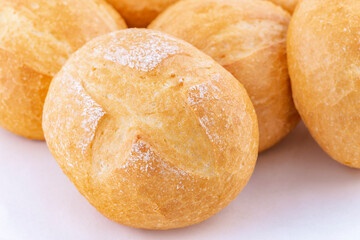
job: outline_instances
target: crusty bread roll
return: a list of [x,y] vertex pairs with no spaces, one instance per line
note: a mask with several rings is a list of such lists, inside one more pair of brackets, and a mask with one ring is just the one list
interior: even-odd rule
[[180,0],[106,0],[117,9],[124,18],[127,23],[129,27],[145,27],[163,11],[172,4]]
[[152,23],[149,28],[162,31],[185,40],[189,42],[212,57],[234,75],[244,85],[250,96],[257,113],[260,131],[260,151],[266,150],[275,144],[290,132],[298,124],[299,117],[293,103],[287,67],[286,52],[286,36],[290,15],[280,8],[269,2],[257,0],[186,0],[175,4],[169,8]]
[[243,86],[229,73],[210,58],[189,44],[161,33],[144,29],[129,29],[106,35],[90,42],[74,54],[52,82],[45,104],[43,126],[48,146],[62,169],[83,195],[103,214],[114,221],[134,227],[153,229],[165,229],[182,227],[197,223],[215,214],[233,200],[246,184],[251,176],[256,161],[258,146],[258,129],[255,111]]
[[80,47],[87,41],[99,35],[127,27],[116,11],[105,2],[97,0],[0,0],[0,125],[17,134],[33,139],[44,139],[41,124],[42,111],[43,105],[51,79],[60,69],[71,53]]
[[303,0],[299,4],[294,14],[289,30],[288,51],[289,63],[294,99],[299,113],[313,136],[323,149],[332,157],[343,164],[353,167],[360,168],[360,16],[360,0]]
[[268,0],[270,1],[278,5],[279,5],[289,12],[292,13],[293,13],[298,2],[298,0]]

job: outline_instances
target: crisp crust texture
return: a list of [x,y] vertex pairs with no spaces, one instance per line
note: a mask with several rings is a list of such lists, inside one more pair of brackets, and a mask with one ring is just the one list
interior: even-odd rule
[[175,4],[162,13],[148,28],[160,30],[185,40],[189,42],[212,57],[234,75],[246,88],[254,105],[258,117],[260,132],[260,144],[259,151],[263,151],[274,145],[290,132],[300,120],[293,103],[287,66],[286,51],[286,36],[290,15],[279,7],[267,1],[241,0],[186,0]]
[[92,0],[0,0],[0,125],[17,134],[34,139],[44,139],[41,123],[43,105],[51,79],[60,69],[71,53],[80,47],[86,42],[97,36],[126,27],[125,23],[117,12],[104,1]]
[[359,30],[360,22],[360,0],[345,0],[341,1],[333,0],[305,0],[300,2],[290,25],[288,47],[288,58],[295,104],[301,116],[314,138],[327,153],[336,160],[351,167],[360,168],[360,43],[360,34]]
[[299,0],[267,0],[270,1],[278,5],[279,5],[289,12],[292,13],[293,13],[297,4]]
[[123,224],[139,228],[158,229],[178,228],[197,223],[215,214],[233,200],[246,184],[251,176],[257,158],[258,140],[258,129],[255,111],[243,86],[229,73],[209,57],[187,43],[156,31],[132,29],[112,33],[94,40],[87,44],[73,55],[52,82],[45,104],[43,126],[48,146],[64,172],[93,206],[110,219]]
[[116,8],[118,11],[124,18],[129,27],[145,27],[163,11],[172,4],[180,0],[108,0],[106,1]]

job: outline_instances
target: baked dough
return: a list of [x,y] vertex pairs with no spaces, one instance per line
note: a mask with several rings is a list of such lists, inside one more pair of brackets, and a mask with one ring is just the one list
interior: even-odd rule
[[12,132],[33,139],[44,139],[41,124],[42,108],[51,79],[59,70],[71,53],[80,47],[87,41],[96,36],[126,27],[125,23],[116,11],[105,2],[97,0],[0,0],[0,125]]
[[129,29],[108,34],[90,42],[74,54],[52,82],[45,102],[43,127],[49,148],[64,172],[77,187],[80,192],[103,214],[110,219],[123,224],[139,228],[158,229],[178,228],[197,223],[215,214],[233,200],[247,183],[252,173],[256,161],[258,146],[258,128],[254,109],[244,88],[234,77],[209,57],[189,44],[159,32],[142,29]]
[[360,33],[359,29],[360,23],[360,1],[356,0],[302,0],[294,14],[289,30],[288,53],[294,100],[301,116],[314,138],[327,153],[336,160],[351,167],[360,168]]
[[189,42],[212,57],[234,75],[245,87],[248,92],[255,107],[258,118],[260,131],[260,151],[264,151],[274,145],[290,132],[300,120],[292,100],[290,83],[288,73],[286,55],[286,36],[290,15],[282,9],[267,1],[247,0],[186,0],[175,4],[162,13],[148,28],[160,30],[185,40]]
[[298,2],[298,0],[268,0],[270,1],[278,5],[279,5],[289,12],[292,13],[293,13]]
[[145,27],[163,11],[172,4],[180,0],[107,0],[110,4],[114,6],[124,18],[127,23],[129,27]]

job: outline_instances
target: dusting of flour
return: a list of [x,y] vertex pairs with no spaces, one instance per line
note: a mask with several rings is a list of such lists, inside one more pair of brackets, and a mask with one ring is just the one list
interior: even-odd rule
[[220,112],[213,112],[209,106],[209,102],[211,106],[211,101],[224,101],[221,97],[221,90],[217,86],[221,77],[219,74],[215,74],[210,81],[197,85],[190,87],[188,94],[188,101],[190,105],[199,115],[199,120],[201,125],[204,129],[210,141],[217,145],[222,151],[226,148],[226,144],[222,136],[219,135],[217,130],[216,130],[219,126],[219,121],[223,120],[227,122],[226,129],[230,127],[230,123],[224,108],[220,109]]
[[[128,161],[120,168],[126,169],[129,168],[137,168],[143,173],[148,173],[149,170],[154,171],[161,171],[157,173],[162,175],[167,174],[174,174],[182,176],[189,175],[184,171],[176,167],[172,167],[165,162],[161,161],[160,157],[147,146],[144,142],[139,141],[134,144],[130,153]],[[156,169],[154,167],[155,164],[162,167]],[[139,164],[144,163],[146,164]]]
[[80,126],[84,133],[81,139],[77,142],[77,147],[81,149],[82,153],[84,154],[88,147],[91,142],[93,141],[98,123],[105,113],[101,106],[92,99],[86,92],[79,81],[77,81],[69,74],[68,78],[72,83],[68,86],[71,86],[68,91],[73,93],[76,97],[77,96],[75,101],[82,110],[81,113],[81,126]]
[[177,41],[175,39],[163,34],[154,31],[148,32],[139,31],[135,32],[127,32],[127,34],[122,33],[122,37],[117,37],[117,32],[110,34],[111,38],[112,38],[105,49],[99,46],[93,51],[100,52],[106,60],[141,71],[147,72],[156,68],[161,62],[167,58],[180,52]]
[[[69,71],[64,71],[61,80],[60,87],[65,89],[65,96],[62,97],[62,99],[71,99],[71,103],[67,103],[66,110],[71,112],[66,119],[62,118],[57,118],[55,130],[60,132],[64,132],[64,129],[68,129],[65,132],[70,132],[75,129],[83,133],[74,135],[74,142],[83,155],[85,154],[94,138],[97,126],[100,119],[104,116],[105,112],[98,103],[95,102],[86,92],[81,83],[79,79],[75,79]],[[79,120],[82,122],[78,125]],[[56,101],[64,101],[60,99]]]

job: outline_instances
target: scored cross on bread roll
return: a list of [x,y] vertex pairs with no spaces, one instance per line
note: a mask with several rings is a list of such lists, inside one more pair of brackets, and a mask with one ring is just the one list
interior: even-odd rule
[[183,227],[200,222],[215,214],[233,200],[247,183],[253,171],[257,157],[258,143],[258,127],[254,109],[244,88],[234,77],[209,57],[187,43],[156,31],[130,29],[112,33],[93,40],[74,54],[55,78],[52,83],[45,103],[43,127],[49,148],[64,172],[77,187],[80,192],[103,214],[112,220],[133,227],[153,229],[165,229]]
[[149,28],[159,30],[189,42],[213,58],[237,78],[245,87],[254,105],[258,117],[260,132],[260,140],[259,151],[263,151],[273,146],[288,134],[297,124],[300,119],[293,102],[287,66],[286,51],[286,37],[290,16],[287,12],[270,2],[257,0],[185,0],[172,5],[150,24]]

